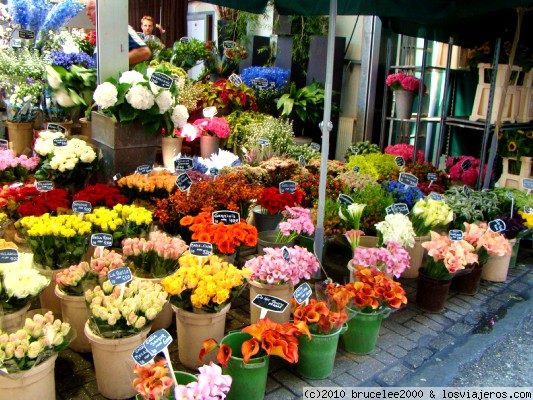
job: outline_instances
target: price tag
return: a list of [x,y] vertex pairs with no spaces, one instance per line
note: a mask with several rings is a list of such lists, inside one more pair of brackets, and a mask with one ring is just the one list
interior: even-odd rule
[[116,269],[115,269],[108,272],[108,279],[113,286],[124,285],[131,281],[132,279],[132,275],[131,270],[127,267],[121,267]]
[[202,257],[205,256],[210,256],[213,252],[213,246],[211,243],[203,242],[191,242],[189,246],[189,252],[193,255]]
[[186,36],[182,37],[178,40],[181,42],[189,42],[190,40],[190,38]]
[[404,215],[408,215],[409,213],[409,209],[406,203],[396,203],[392,205],[393,212],[395,213],[399,213]]
[[21,182],[15,182],[10,185],[9,184],[9,188],[18,188],[23,186],[25,185]]
[[489,229],[494,232],[498,233],[506,230],[506,225],[504,221],[500,219],[495,219],[497,220],[490,221],[488,224]]
[[0,263],[8,263],[17,262],[19,254],[17,249],[12,249],[7,248],[9,249],[0,249]]
[[294,299],[295,299],[298,304],[301,304],[308,301],[312,294],[312,290],[310,286],[307,282],[305,282],[296,288],[293,294]]
[[394,158],[396,165],[399,167],[403,167],[405,165],[405,161],[403,157],[402,156],[398,156]]
[[203,109],[202,113],[204,118],[213,118],[217,113],[217,108],[213,106],[209,107],[207,107]]
[[297,183],[293,181],[289,180],[278,183],[280,184],[279,185],[279,193],[287,193],[291,194],[296,192],[297,188]]
[[354,166],[352,170],[354,171],[352,172],[359,173],[360,169],[360,167],[358,166]]
[[431,192],[429,195],[429,196],[432,200],[439,201],[443,201],[443,196],[440,194],[435,192]]
[[418,183],[418,179],[415,175],[408,173],[400,172],[398,181],[403,184],[407,186],[413,187],[417,187]]
[[230,49],[231,49],[235,48],[236,44],[236,42],[235,41],[227,40],[225,41],[223,41],[223,48]]
[[283,258],[287,263],[290,262],[290,254],[288,248],[285,246],[283,246],[281,250],[282,252],[282,256]]
[[304,167],[307,165],[305,157],[302,155],[301,154],[298,158],[298,161],[301,166]]
[[232,73],[229,77],[228,79],[233,85],[238,87],[238,86],[242,85],[243,82],[241,77],[238,75],[234,73]]
[[353,149],[352,152],[354,155],[358,155],[360,151],[359,147],[357,147]]
[[428,173],[427,176],[427,180],[431,182],[437,181],[437,174],[435,173]]
[[145,175],[146,174],[150,173],[152,170],[153,169],[152,166],[148,165],[141,165],[137,167],[136,172],[136,173]]
[[472,190],[466,185],[465,184],[463,188],[463,192],[465,196],[465,197],[470,198],[471,196]]
[[260,89],[263,89],[268,87],[268,80],[264,78],[260,77],[256,77],[258,78],[253,78],[251,81],[252,85],[253,85]]
[[181,173],[176,179],[176,186],[177,186],[179,190],[184,191],[182,192],[189,190],[192,185],[192,180],[188,175],[187,173]]
[[57,147],[63,147],[67,146],[67,139],[65,138],[57,138],[53,139],[53,145]]
[[533,208],[530,206],[525,206],[524,208],[524,212],[527,214],[533,214]]
[[193,169],[193,159],[189,157],[181,157],[176,159],[175,158],[174,163],[175,171],[180,172],[184,172]]
[[113,238],[111,234],[103,233],[94,233],[96,234],[92,234],[90,238],[90,242],[91,246],[98,247],[112,247],[113,243]]
[[53,123],[47,123],[47,130],[50,131],[54,131],[64,133],[67,131],[65,127],[59,124]]
[[391,204],[389,207],[388,205],[385,209],[387,215],[390,214],[394,214],[394,210]]
[[18,33],[19,38],[22,39],[26,39],[30,40],[35,38],[35,31],[20,29]]
[[277,313],[281,313],[288,307],[289,303],[279,298],[273,296],[261,294],[257,294],[255,298],[252,300],[252,304],[260,308],[261,308],[260,319],[264,319],[268,311]]
[[11,47],[14,48],[21,48],[22,46],[22,40],[18,38],[14,39],[11,40]]
[[216,211],[212,213],[212,220],[213,224],[223,223],[227,225],[236,224],[240,222],[240,214],[237,212],[226,210],[222,210],[220,211]]
[[339,194],[339,195],[337,200],[339,204],[346,205],[350,205],[354,203],[354,201],[350,196],[343,194]]
[[320,144],[313,142],[309,144],[309,147],[319,152],[321,147]]
[[134,349],[132,353],[132,357],[136,363],[140,365],[141,366],[143,366],[149,363],[154,357],[149,353],[143,343],[141,345]]
[[262,137],[260,139],[259,137],[257,141],[260,146],[268,146],[270,143],[269,139]]
[[514,198],[513,193],[509,191],[508,190],[505,194],[505,197],[510,200],[513,200]]
[[467,159],[462,162],[461,167],[462,170],[465,171],[472,166],[472,161],[469,159]]
[[72,202],[72,207],[71,207],[73,212],[78,213],[84,214],[89,213],[92,211],[92,206],[90,202],[86,201],[81,201],[77,200]]
[[164,329],[160,329],[150,335],[143,343],[147,351],[154,357],[168,347],[172,342],[172,338],[168,331]]
[[449,236],[450,240],[454,241],[458,241],[463,240],[463,231],[455,229],[449,231]]
[[8,140],[2,139],[0,139],[0,150],[8,150],[9,148],[9,144]]
[[45,192],[53,190],[54,188],[53,182],[49,181],[36,181],[35,184],[37,190],[41,192]]
[[533,179],[529,178],[523,178],[522,180],[522,184],[523,188],[527,190],[527,194],[529,195],[533,189]]
[[114,180],[112,181],[116,181],[115,182],[121,179],[122,177],[123,176],[119,173],[118,173],[114,175],[112,179]]
[[153,72],[153,73],[150,78],[150,82],[159,87],[167,90],[171,88],[173,84],[173,79],[169,76],[163,73],[159,72]]
[[218,176],[220,173],[219,169],[215,167],[211,167],[209,170],[209,174],[213,176]]

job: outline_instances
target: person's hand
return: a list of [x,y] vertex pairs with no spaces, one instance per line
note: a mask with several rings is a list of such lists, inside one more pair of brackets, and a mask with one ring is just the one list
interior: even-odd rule
[[160,31],[162,35],[163,34],[167,31],[159,24],[156,24],[156,29],[157,27]]

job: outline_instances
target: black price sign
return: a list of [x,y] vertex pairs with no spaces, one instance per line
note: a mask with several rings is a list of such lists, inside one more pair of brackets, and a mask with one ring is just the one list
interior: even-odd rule
[[92,234],[90,238],[90,242],[91,246],[98,247],[112,247],[113,243],[113,237],[111,234],[101,233],[94,233],[96,234]]
[[409,213],[409,209],[406,203],[396,203],[392,205],[393,212],[395,213],[399,213],[404,215],[408,215]]
[[52,131],[54,131],[64,133],[67,131],[65,127],[59,124],[53,123],[48,123],[47,126],[47,130]]
[[8,140],[2,139],[0,139],[0,150],[8,150],[9,146],[9,144]]
[[227,225],[236,224],[240,222],[240,214],[237,212],[226,210],[222,210],[220,211],[216,211],[212,213],[212,220],[213,224],[215,224],[222,223]]
[[472,190],[466,185],[465,184],[463,188],[463,192],[465,196],[465,197],[470,198],[471,196]]
[[291,194],[295,192],[296,192],[297,187],[297,183],[293,181],[289,180],[278,183],[280,184],[279,185],[279,193],[287,193]]
[[465,171],[472,166],[472,161],[469,159],[467,159],[462,162],[461,167],[462,170]]
[[283,258],[287,263],[290,262],[290,254],[288,248],[285,246],[284,245],[281,251],[282,251],[282,256]]
[[180,172],[182,172],[190,170],[193,168],[193,159],[189,157],[182,157],[175,159],[174,163],[175,171]]
[[211,167],[209,170],[209,174],[213,176],[218,176],[220,173],[219,169],[215,167]]
[[35,32],[30,30],[28,30],[20,29],[18,35],[20,39],[26,39],[30,40],[35,38]]
[[143,343],[146,349],[152,356],[156,356],[156,355],[164,350],[169,346],[172,341],[171,335],[164,329],[160,329],[149,336]]
[[153,168],[149,165],[141,165],[137,167],[136,172],[136,173],[141,174],[147,174],[151,172]]
[[255,298],[253,299],[252,303],[257,306],[263,309],[274,312],[278,313],[282,313],[287,307],[289,303],[279,298],[272,296],[261,294],[257,294]]
[[313,142],[311,143],[310,143],[309,147],[317,151],[320,151],[321,146],[320,145],[320,144]]
[[300,155],[298,159],[299,163],[302,167],[305,167],[307,163],[306,164],[306,160],[304,156],[302,155]]
[[310,298],[312,294],[312,290],[310,286],[307,282],[305,282],[297,288],[295,290],[293,296],[297,303],[300,304],[304,303],[306,301]]
[[19,254],[17,249],[0,249],[0,263],[8,263],[17,262],[18,260],[18,256]]
[[418,183],[418,179],[415,175],[408,173],[400,172],[398,181],[406,186],[417,187]]
[[346,205],[346,206],[350,205],[354,203],[354,200],[349,196],[344,194],[340,194],[337,200],[339,204]]
[[439,201],[443,201],[443,196],[440,194],[435,192],[431,192],[429,195],[429,196],[432,200]]
[[92,210],[92,206],[90,202],[86,201],[83,201],[77,200],[72,202],[72,211],[76,213],[81,213],[85,214],[86,213],[90,213]]
[[505,194],[506,198],[510,200],[513,200],[514,198],[513,193],[509,191],[508,190]]
[[358,166],[354,166],[352,170],[354,171],[352,172],[359,173],[360,169],[360,167]]
[[150,362],[153,358],[153,357],[148,351],[144,345],[145,344],[142,344],[133,350],[132,355],[132,357],[136,363],[140,365],[141,366],[143,366]]
[[178,40],[181,42],[189,42],[190,40],[190,38],[185,36],[183,37],[182,37]]
[[108,272],[108,279],[113,286],[116,286],[128,283],[129,282],[133,279],[132,276],[131,270],[127,267],[122,267],[115,269]]
[[62,147],[67,146],[67,139],[65,138],[57,138],[53,139],[53,145],[58,147]]
[[531,190],[533,190],[533,179],[529,178],[524,178],[522,181],[522,185],[524,189]]
[[270,143],[269,139],[263,137],[259,137],[257,141],[260,146],[268,146]]
[[256,86],[258,88],[263,89],[268,87],[268,80],[264,78],[258,77],[257,78],[253,78],[251,81],[252,85]]
[[506,225],[504,221],[500,219],[495,219],[497,220],[490,221],[488,224],[489,229],[494,232],[498,233],[506,230]]
[[427,176],[427,180],[431,182],[437,181],[437,174],[435,173],[428,173]]
[[450,240],[454,241],[458,241],[463,240],[463,231],[455,229],[449,231],[449,236]]
[[223,48],[227,49],[231,49],[235,48],[236,44],[236,42],[235,41],[227,40],[223,42]]
[[37,181],[35,184],[36,187],[38,191],[45,192],[53,190],[54,188],[53,182],[49,181]]
[[192,185],[192,180],[188,175],[187,173],[181,173],[176,179],[176,186],[182,191],[187,191]]
[[405,161],[403,157],[402,156],[398,156],[394,158],[396,165],[399,167],[403,167],[405,165]]
[[210,256],[213,252],[213,246],[211,243],[203,242],[191,242],[189,246],[189,251],[192,255],[199,256]]
[[159,72],[154,72],[150,78],[150,82],[159,87],[165,89],[169,89],[171,88],[173,83],[173,79],[169,76],[163,73]]

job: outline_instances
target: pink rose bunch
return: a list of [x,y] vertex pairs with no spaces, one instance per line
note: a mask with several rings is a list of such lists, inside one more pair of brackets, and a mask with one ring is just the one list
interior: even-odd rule
[[315,229],[311,217],[311,210],[300,207],[292,207],[286,206],[284,212],[283,210],[284,220],[278,226],[279,232],[275,242],[280,243],[286,243],[294,240],[297,236],[302,234],[311,235],[313,234]]
[[466,222],[465,223],[464,239],[474,246],[479,256],[480,262],[482,264],[487,261],[488,256],[505,256],[511,254],[512,247],[508,239],[506,239],[504,235],[498,232],[494,232],[489,229],[487,224],[483,222],[478,224],[474,223],[470,224]]
[[386,81],[387,86],[391,87],[392,90],[400,90],[400,89],[416,93],[418,92],[420,85],[420,80],[413,76],[401,72],[397,73],[394,73],[387,76]]
[[468,241],[464,240],[452,241],[448,235],[441,235],[432,231],[430,233],[431,237],[430,241],[422,243],[422,246],[428,251],[428,255],[437,263],[432,267],[437,270],[433,276],[442,275],[442,271],[437,271],[438,267],[444,267],[448,274],[452,274],[460,270],[464,269],[467,265],[477,263],[478,259],[475,249]]
[[56,283],[62,291],[69,295],[76,295],[80,296],[83,295],[83,287],[81,287],[81,284],[93,271],[89,263],[84,261],[76,265],[73,265],[68,268],[57,273],[55,279]]
[[120,267],[124,266],[124,261],[123,256],[113,250],[104,249],[102,255],[92,258],[91,263],[91,269],[98,275],[99,279],[106,279],[109,271]]
[[[471,156],[461,156],[459,157],[448,157],[446,161],[446,168],[449,173],[450,179],[461,182],[466,185],[470,186],[474,186],[476,184],[479,173],[480,161],[479,159]],[[463,164],[466,160],[470,160],[471,164],[468,168],[463,169]],[[486,172],[486,165],[484,169],[483,176]]]
[[230,128],[228,123],[225,118],[221,117],[213,117],[211,118],[201,118],[194,121],[193,125],[197,127],[201,130],[204,135],[215,136],[221,139],[229,138],[230,132]]
[[392,241],[386,242],[386,247],[372,248],[359,247],[355,249],[352,264],[355,266],[371,267],[395,276],[398,277],[402,274],[405,269],[409,268],[410,264],[410,255],[399,243]]
[[251,275],[250,279],[269,284],[279,284],[290,283],[295,286],[301,279],[310,279],[312,274],[318,270],[320,266],[318,261],[314,254],[299,246],[288,247],[289,261],[284,259],[282,248],[264,248],[265,254],[251,259],[245,263],[245,267],[251,271]]
[[[395,145],[390,145],[385,148],[384,153],[403,157],[406,163],[410,163],[413,162],[413,156],[414,146],[410,144],[397,144]],[[424,162],[424,153],[420,150],[418,150],[416,156],[417,160],[415,160],[419,163]]]
[[225,398],[231,387],[232,379],[230,375],[223,375],[221,367],[211,362],[210,364],[197,368],[200,372],[197,382],[193,382],[186,385],[179,385],[174,389],[175,399],[192,400],[200,399],[205,400],[220,400]]
[[29,173],[37,168],[40,160],[37,156],[28,158],[26,155],[17,156],[12,150],[0,150],[0,180],[4,182],[11,182],[17,180],[24,180]]

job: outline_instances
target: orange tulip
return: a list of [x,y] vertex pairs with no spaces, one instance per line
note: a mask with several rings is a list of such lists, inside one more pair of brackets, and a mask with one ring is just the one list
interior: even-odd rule
[[260,347],[259,343],[256,339],[252,338],[242,343],[241,350],[243,357],[243,359],[244,363],[248,363],[251,357],[259,353]]

